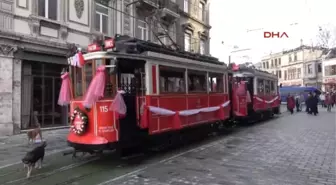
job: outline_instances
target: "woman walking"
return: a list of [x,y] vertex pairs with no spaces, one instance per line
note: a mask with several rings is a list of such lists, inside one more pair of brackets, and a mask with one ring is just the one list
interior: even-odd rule
[[289,94],[288,93],[287,100],[287,107],[291,114],[295,113],[294,112],[295,105],[295,101],[294,97]]

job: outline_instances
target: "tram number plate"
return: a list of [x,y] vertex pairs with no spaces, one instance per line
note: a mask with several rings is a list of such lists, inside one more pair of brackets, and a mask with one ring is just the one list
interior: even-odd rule
[[114,127],[112,126],[100,126],[98,129],[99,132],[102,133],[110,132],[114,132]]
[[108,106],[100,106],[99,108],[100,112],[104,112],[102,113],[108,112]]

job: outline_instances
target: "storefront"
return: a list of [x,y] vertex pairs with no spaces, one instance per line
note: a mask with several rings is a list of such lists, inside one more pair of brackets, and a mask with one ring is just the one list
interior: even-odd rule
[[324,81],[323,86],[323,91],[327,92],[334,91],[336,90],[336,76],[332,77],[325,77],[323,83]]
[[323,66],[323,82],[322,89],[323,91],[327,91],[336,90],[336,58],[332,58],[330,59],[324,60],[322,64]]
[[63,67],[67,66],[66,54],[67,52],[67,45],[56,45],[50,42],[34,44],[29,41],[15,42],[12,40],[8,39],[0,41],[0,85],[1,89],[0,94],[0,136],[17,134],[24,130],[35,127],[37,121],[42,127],[58,127],[67,125],[67,107],[61,107],[57,105],[59,91],[61,86],[60,73]]
[[57,104],[59,92],[61,85],[61,81],[60,74],[63,68],[66,67],[67,62],[65,57],[61,56],[45,55],[40,53],[28,52],[20,50],[14,54],[16,58],[21,59],[22,63],[22,83],[21,92],[22,90],[21,99],[21,130],[29,129],[36,127],[36,122],[38,122],[43,128],[65,126],[67,123],[67,110]]

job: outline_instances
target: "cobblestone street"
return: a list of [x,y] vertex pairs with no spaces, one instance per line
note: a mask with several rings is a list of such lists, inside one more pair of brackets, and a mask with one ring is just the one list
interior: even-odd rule
[[[28,143],[27,134],[22,134],[0,138],[0,169],[4,167],[21,161],[22,156],[34,147],[33,145],[28,145]],[[66,140],[66,136],[68,132],[68,128],[63,129],[46,131],[42,131],[43,135],[43,140],[47,140],[48,146],[46,150],[47,155],[51,153],[55,153],[69,149],[71,148],[67,147]],[[35,144],[35,146],[37,145],[39,144]]]
[[230,136],[226,137],[219,141],[194,150],[169,160],[148,167],[135,173],[114,181],[107,182],[104,184],[123,184],[134,185],[138,184],[159,185],[176,185],[180,184],[207,185],[229,185],[233,184],[256,185],[335,185],[335,112],[328,113],[324,110],[320,110],[320,115],[315,117],[302,113],[297,113],[291,116],[284,112],[282,117],[263,123],[258,124]]
[[[42,170],[33,170],[32,179],[25,179],[26,172],[22,167],[20,159],[29,148],[26,144],[25,135],[17,136],[1,140],[2,144],[1,153],[0,184],[41,185],[69,184],[78,185],[118,185],[122,184],[129,185],[240,185],[335,185],[335,108],[331,114],[322,109],[319,116],[312,116],[305,113],[295,113],[294,116],[285,111],[277,118],[247,127],[238,128],[234,133],[216,136],[180,149],[170,151],[150,157],[146,156],[140,161],[121,160],[111,153],[107,153],[100,158],[89,156],[76,160],[71,159],[71,156],[64,156],[57,150],[64,150],[68,149],[65,142],[67,130],[49,131],[44,134],[48,141],[47,154]],[[8,155],[13,153],[13,159]]]

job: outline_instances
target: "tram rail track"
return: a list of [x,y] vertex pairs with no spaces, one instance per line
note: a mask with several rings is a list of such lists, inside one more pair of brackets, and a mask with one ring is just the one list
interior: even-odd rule
[[[139,165],[140,166],[150,166],[158,161],[161,163],[168,160],[172,156],[177,156],[186,151],[195,149],[201,146],[210,144],[219,140],[233,132],[241,130],[237,128],[227,128],[215,131],[205,135],[195,138],[193,134],[188,135],[184,135],[183,142],[179,142],[178,140],[173,143],[168,142],[164,145],[156,146],[151,148],[143,155],[138,155],[135,157],[127,158],[123,158],[121,161],[120,158],[114,158],[111,166],[103,166],[98,168],[93,171],[85,172],[81,174],[76,174],[72,177],[66,178],[63,180],[57,179],[58,182],[52,183],[55,185],[62,185],[69,184],[85,179],[96,176],[96,174],[105,173],[111,173],[117,169],[115,168],[122,168],[126,166],[129,167],[130,163],[136,163],[137,169]],[[83,161],[78,162],[63,166],[59,168],[48,171],[31,176],[31,179],[27,179],[24,177],[10,181],[3,183],[7,185],[19,184],[24,185],[37,184],[42,181],[59,173],[63,172],[86,165],[91,162],[99,160],[103,161],[107,159],[107,157],[111,158],[112,152],[108,153],[104,153],[101,157],[94,157],[90,159]],[[6,176],[11,175],[15,173],[23,172],[25,170],[22,168],[16,169],[4,174],[0,174],[0,178]],[[144,162],[142,161],[146,161],[148,160],[151,162]]]

